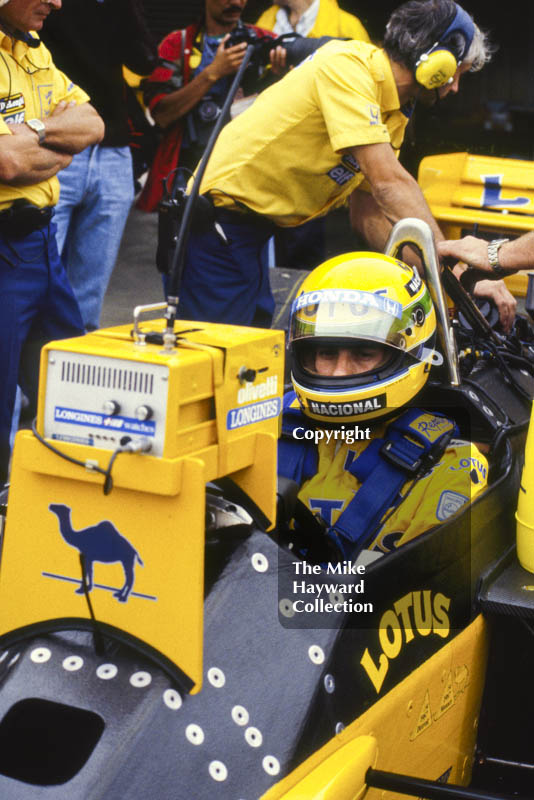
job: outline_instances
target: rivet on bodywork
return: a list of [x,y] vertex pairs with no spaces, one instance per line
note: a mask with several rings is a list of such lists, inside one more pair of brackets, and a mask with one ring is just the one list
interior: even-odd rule
[[332,694],[335,690],[335,681],[333,676],[329,674],[327,674],[324,678],[324,683],[325,689],[328,693]]
[[225,675],[223,671],[215,667],[213,667],[208,670],[207,675],[208,680],[213,687],[217,688],[221,688],[225,685],[226,681]]
[[80,656],[69,656],[63,660],[62,665],[65,670],[71,672],[77,671],[83,667],[84,661]]
[[147,686],[152,682],[152,678],[151,674],[145,671],[140,671],[133,674],[130,678],[130,684],[137,688],[143,688]]
[[30,657],[32,661],[37,664],[41,664],[46,662],[50,659],[52,654],[50,649],[45,647],[39,647],[31,651]]
[[292,601],[287,598],[284,598],[279,601],[279,609],[281,614],[285,617],[290,618],[294,616],[295,612]]
[[323,663],[325,659],[325,654],[321,647],[317,645],[311,645],[308,650],[308,655],[313,664],[319,665]]
[[232,709],[231,715],[233,720],[236,724],[240,726],[244,726],[248,724],[249,718],[249,714],[246,708],[240,705],[235,705]]
[[201,745],[204,741],[204,733],[202,729],[199,725],[195,724],[190,724],[186,727],[185,734],[187,739],[191,743],[195,745]]
[[268,755],[263,758],[262,764],[263,768],[269,775],[274,776],[278,775],[280,771],[280,764],[278,760],[274,756]]
[[246,729],[245,734],[245,739],[248,744],[252,747],[260,747],[263,741],[263,737],[260,731],[256,728],[251,726]]
[[163,694],[163,700],[166,706],[172,710],[178,710],[182,705],[182,699],[180,695],[176,690],[172,689],[167,689]]
[[116,676],[118,672],[118,668],[113,664],[102,664],[97,668],[96,673],[97,677],[103,680],[108,680],[112,679]]
[[210,763],[209,768],[209,772],[211,777],[215,780],[220,782],[226,780],[228,775],[228,771],[224,763],[220,761],[215,760]]
[[259,553],[255,553],[251,558],[251,562],[254,569],[259,572],[266,572],[269,566],[268,560],[263,554]]

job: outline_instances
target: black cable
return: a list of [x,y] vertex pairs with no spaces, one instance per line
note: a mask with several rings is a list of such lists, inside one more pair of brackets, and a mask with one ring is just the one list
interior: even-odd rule
[[201,160],[197,168],[195,180],[185,206],[181,224],[172,261],[169,272],[168,295],[168,308],[165,315],[167,319],[167,330],[173,330],[178,300],[178,293],[184,266],[186,245],[189,235],[192,220],[195,201],[198,196],[201,183],[216,140],[225,122],[231,104],[238,89],[245,71],[254,52],[254,45],[248,45],[243,61],[235,75],[231,86],[225,99],[221,112],[213,129]]
[[85,567],[85,556],[80,552],[79,556],[81,568],[82,580],[82,588],[87,604],[90,616],[93,626],[93,642],[96,655],[101,656],[105,653],[105,645],[103,635],[99,628],[89,595],[88,583],[87,578],[87,573]]
[[31,430],[39,442],[56,455],[75,465],[80,466],[87,470],[104,475],[103,491],[105,495],[109,494],[113,487],[113,482],[111,473],[114,462],[118,455],[125,452],[132,452],[120,446],[112,454],[106,470],[88,461],[83,461],[75,458],[61,451],[41,436],[36,429],[36,418],[32,422]]

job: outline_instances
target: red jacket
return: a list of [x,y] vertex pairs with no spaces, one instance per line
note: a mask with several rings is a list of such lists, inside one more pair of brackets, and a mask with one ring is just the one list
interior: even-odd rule
[[[163,132],[163,137],[159,145],[143,189],[137,201],[137,208],[150,212],[156,210],[163,195],[164,180],[178,165],[185,117],[178,120]],[[182,86],[188,83],[191,79],[190,56],[201,26],[198,22],[182,30],[173,31],[164,38],[159,47],[158,51],[160,62],[148,79],[149,83],[163,84],[170,80],[173,74],[168,62],[181,63]],[[150,96],[148,106],[151,111],[167,93],[161,91]],[[260,35],[275,36],[272,33],[252,25],[245,26]]]

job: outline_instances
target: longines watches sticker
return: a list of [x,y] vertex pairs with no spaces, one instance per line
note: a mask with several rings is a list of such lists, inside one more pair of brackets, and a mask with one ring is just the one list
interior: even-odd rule
[[278,416],[281,410],[281,401],[278,397],[274,399],[260,402],[229,410],[227,416],[227,429],[231,430]]

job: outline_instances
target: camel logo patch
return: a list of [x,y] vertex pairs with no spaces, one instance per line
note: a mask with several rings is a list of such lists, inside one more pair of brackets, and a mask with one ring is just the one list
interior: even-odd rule
[[[111,591],[114,597],[120,602],[125,603],[131,595],[153,600],[157,598],[132,592],[134,584],[136,563],[145,566],[138,552],[133,546],[117,529],[111,521],[103,520],[94,525],[90,525],[78,530],[74,529],[71,522],[71,508],[65,504],[51,503],[47,508],[57,517],[60,535],[68,545],[78,550],[83,557],[87,592],[91,592],[95,588]],[[106,564],[120,563],[124,572],[124,585],[119,588],[93,583],[94,562]],[[49,577],[81,584],[76,590],[76,594],[84,594],[85,590],[82,582],[78,579],[46,573],[42,574]]]

